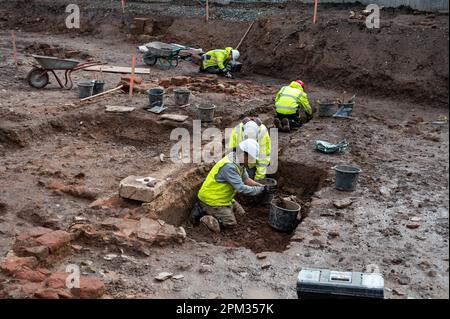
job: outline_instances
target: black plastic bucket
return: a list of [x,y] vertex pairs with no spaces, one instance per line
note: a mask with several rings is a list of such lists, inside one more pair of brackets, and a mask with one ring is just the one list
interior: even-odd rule
[[354,166],[348,165],[341,165],[334,167],[335,171],[335,189],[342,191],[354,191],[356,187],[359,175],[363,171],[359,168]]
[[163,105],[163,102],[165,90],[162,88],[153,88],[149,90],[148,89],[149,101],[149,105],[150,107],[161,106]]
[[90,82],[82,82],[78,83],[79,97],[81,99],[92,96],[93,94],[94,82],[93,84],[91,80]]
[[98,80],[94,80],[93,82],[94,84],[93,91],[93,95],[95,95],[103,92],[104,91],[104,87],[105,83],[106,82]]
[[270,204],[271,202],[274,198],[276,191],[277,186],[277,182],[275,179],[271,178],[265,178],[257,181],[259,182],[259,183],[269,187],[269,192],[261,194],[258,198],[258,202],[262,203],[263,204]]
[[184,105],[188,104],[191,91],[189,89],[185,88],[180,88],[178,89],[174,89],[174,96],[175,104],[181,106],[179,105]]
[[324,102],[318,102],[319,108],[319,116],[322,117],[332,117],[335,112],[335,106],[334,102],[326,101]]
[[214,105],[198,105],[197,108],[199,116],[199,119],[204,122],[212,122],[214,119],[214,114],[216,106]]
[[269,221],[270,226],[280,231],[287,232],[291,232],[295,227],[297,220],[297,216],[301,209],[300,205],[294,202],[287,200],[283,201],[285,207],[280,207],[280,201],[277,199],[272,200],[270,208]]

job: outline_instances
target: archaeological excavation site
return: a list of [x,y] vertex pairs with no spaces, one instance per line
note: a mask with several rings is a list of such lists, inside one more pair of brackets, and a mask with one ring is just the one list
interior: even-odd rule
[[448,1],[415,1],[187,0],[0,0],[0,299],[305,299],[316,298],[449,299],[449,76],[449,34]]

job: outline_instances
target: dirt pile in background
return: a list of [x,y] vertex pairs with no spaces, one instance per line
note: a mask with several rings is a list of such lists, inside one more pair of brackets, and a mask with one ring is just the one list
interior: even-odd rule
[[432,25],[426,27],[413,25],[413,21],[407,21],[417,16],[404,16],[392,17],[382,20],[381,28],[377,30],[370,30],[365,27],[364,21],[347,19],[347,11],[334,15],[325,15],[317,26],[312,25],[308,19],[298,19],[298,14],[276,15],[260,19],[250,33],[251,41],[246,41],[242,48],[244,55],[244,65],[253,72],[269,75],[277,74],[287,79],[301,78],[305,81],[338,88],[346,88],[358,92],[373,93],[380,96],[396,96],[432,104],[447,103],[448,95],[448,23],[437,17],[420,16],[421,20],[434,21]]
[[[239,8],[237,4],[226,9],[254,13],[263,10],[266,15],[260,16],[240,48],[245,72],[274,76],[288,80],[300,78],[307,82],[358,93],[389,97],[393,96],[413,102],[432,106],[448,105],[448,15],[416,14],[407,10],[383,10],[381,14],[381,28],[371,30],[366,27],[364,19],[349,19],[350,9],[360,13],[362,6],[321,6],[318,25],[312,25],[310,17],[311,6],[290,4],[283,7],[267,5],[263,8],[244,6]],[[80,2],[82,12],[81,29],[77,31],[64,28],[65,6],[55,1],[11,1],[3,4],[0,24],[1,28],[16,28],[26,31],[70,32],[71,36],[89,34],[104,38],[125,39],[136,44],[152,41],[174,42],[201,47],[206,50],[228,46],[236,46],[249,24],[248,20],[240,21],[214,20],[205,23],[198,5],[133,3],[127,12],[125,25],[121,25],[121,16],[119,10],[107,1],[89,2]],[[151,26],[144,34],[136,35],[129,32],[133,17],[149,17]],[[187,18],[178,16],[170,10],[178,6]],[[20,2],[21,11],[14,10]],[[27,13],[26,17],[21,16],[24,9]]]

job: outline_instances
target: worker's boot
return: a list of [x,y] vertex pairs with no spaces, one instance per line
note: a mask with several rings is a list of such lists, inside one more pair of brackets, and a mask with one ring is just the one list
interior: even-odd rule
[[220,233],[221,231],[220,225],[218,220],[214,217],[209,215],[204,215],[200,220],[200,222],[204,225],[210,230],[216,233]]
[[277,118],[276,117],[273,121],[273,125],[278,129],[281,130],[282,128],[281,121]]
[[205,214],[201,207],[200,208],[200,204],[197,202],[194,206],[194,207],[191,214],[191,220],[192,224],[196,226],[197,225],[199,224],[200,220]]
[[287,118],[283,118],[281,122],[282,127],[281,130],[281,131],[286,132],[290,132],[290,124],[288,119]]

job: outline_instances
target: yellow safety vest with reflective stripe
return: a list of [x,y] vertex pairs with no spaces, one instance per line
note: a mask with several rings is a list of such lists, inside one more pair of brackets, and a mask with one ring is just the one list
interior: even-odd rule
[[230,184],[226,182],[217,182],[216,177],[220,170],[224,165],[229,163],[233,163],[242,177],[244,171],[241,167],[230,159],[228,154],[215,164],[209,173],[198,193],[198,197],[200,201],[210,206],[230,206],[233,204],[236,193],[234,187]]
[[302,106],[305,111],[308,115],[312,116],[313,113],[308,100],[307,95],[299,83],[292,81],[289,86],[285,86],[281,88],[279,92],[276,94],[275,103],[276,112],[280,114],[289,115],[297,113],[298,107]]
[[225,64],[230,60],[231,54],[231,50],[221,49],[216,49],[210,51],[203,55],[203,57],[205,57],[202,62],[203,68],[205,69],[209,67],[217,67],[221,70],[225,68]]
[[[259,156],[256,163],[249,163],[249,168],[252,168],[256,166],[256,170],[255,179],[261,179],[265,178],[267,169],[270,163],[271,142],[267,127],[261,123],[258,134],[256,138],[259,144]],[[231,134],[229,143],[229,147],[232,149],[236,148],[244,139],[244,125],[242,122],[236,125]]]

